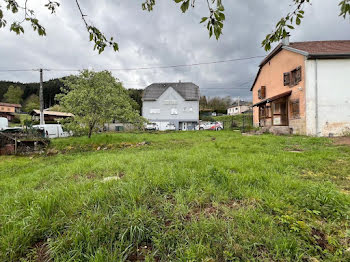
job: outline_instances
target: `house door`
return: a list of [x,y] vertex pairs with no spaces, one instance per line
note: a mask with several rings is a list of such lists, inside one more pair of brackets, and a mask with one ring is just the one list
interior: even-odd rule
[[278,126],[287,126],[289,125],[288,116],[288,104],[287,99],[282,99],[273,103],[273,125]]
[[287,126],[289,125],[288,116],[288,111],[287,100],[286,100],[282,103],[281,104],[281,125],[283,126]]
[[183,131],[187,130],[187,123],[185,122],[183,122],[182,126],[182,130],[185,130]]

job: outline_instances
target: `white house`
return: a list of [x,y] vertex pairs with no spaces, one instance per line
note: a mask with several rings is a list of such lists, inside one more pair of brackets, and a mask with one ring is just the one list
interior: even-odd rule
[[154,83],[147,87],[144,91],[143,97],[142,116],[151,122],[157,124],[159,130],[166,130],[166,126],[169,124],[174,124],[177,130],[194,130],[199,121],[199,101],[200,95],[198,86],[192,83],[185,83],[179,82],[177,83]]
[[231,107],[227,109],[227,115],[238,115],[247,111],[249,111],[249,106],[243,105],[238,105],[240,106],[236,105],[238,106],[231,106]]

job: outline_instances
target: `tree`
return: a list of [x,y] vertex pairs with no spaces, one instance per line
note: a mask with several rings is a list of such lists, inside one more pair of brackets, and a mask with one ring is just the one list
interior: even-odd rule
[[40,107],[40,101],[38,96],[34,94],[32,94],[25,100],[23,110],[28,113],[35,109],[39,109]]
[[139,125],[143,124],[143,118],[139,116],[138,112],[132,107],[132,101],[120,82],[115,79],[109,71],[96,72],[85,70],[80,73],[79,76],[71,76],[63,80],[65,87],[62,88],[62,94],[58,94],[56,97],[63,109],[66,111],[74,114],[74,121],[81,126],[87,128],[88,137],[90,138],[95,128],[113,120],[132,123]]
[[64,109],[59,104],[55,104],[55,105],[47,109],[47,110],[51,111],[60,112],[64,112]]
[[207,105],[208,105],[206,96],[200,96],[199,104],[200,110],[202,110],[207,109]]
[[[272,43],[279,41],[288,35],[295,27],[295,25],[300,25],[302,18],[304,18],[304,8],[305,4],[311,4],[311,0],[290,0],[292,3],[292,11],[290,12],[277,23],[275,28],[272,33],[268,34],[262,42],[262,46],[267,50],[270,50]],[[21,18],[13,21],[9,29],[17,34],[24,33],[23,23],[28,22],[35,32],[36,30],[41,37],[46,35],[45,27],[40,24],[38,19],[35,15],[35,10],[29,8],[29,0],[26,0],[24,6],[19,5],[18,0],[0,0],[0,2],[5,2],[7,10],[9,10],[14,14],[18,15],[19,11],[22,11]],[[213,34],[218,40],[222,32],[225,19],[223,0],[201,0],[206,1],[208,8],[208,15],[202,18],[200,22],[202,23],[206,22],[207,26],[206,27],[209,33],[210,38]],[[114,41],[113,37],[108,38],[96,27],[88,23],[78,0],[75,0],[79,13],[89,35],[90,41],[94,41],[94,47],[100,54],[108,46],[112,47],[115,51],[119,51],[118,43]],[[350,13],[350,0],[338,0],[340,8],[340,15],[345,19]],[[188,10],[190,6],[194,9],[196,0],[171,0],[180,5],[180,9],[184,13]],[[45,6],[53,15],[60,5],[60,1],[56,1],[46,0]],[[143,10],[152,11],[156,3],[156,0],[143,0],[141,6]],[[4,17],[4,13],[0,6],[0,28],[7,26],[7,21]]]
[[142,99],[143,91],[142,89],[128,89],[127,91],[130,97],[136,103],[133,103],[133,108],[139,112],[141,114],[142,103]]
[[9,86],[8,90],[7,91],[4,95],[5,102],[10,103],[17,104],[21,104],[22,100],[23,91],[20,87],[16,86]]

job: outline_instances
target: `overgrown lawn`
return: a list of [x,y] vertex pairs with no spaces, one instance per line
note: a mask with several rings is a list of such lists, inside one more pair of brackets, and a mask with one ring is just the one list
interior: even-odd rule
[[331,140],[324,138],[310,138],[299,136],[243,136],[239,133],[226,131],[218,132],[197,132],[155,133],[130,133],[94,135],[91,140],[84,137],[53,140],[47,155],[16,157],[12,156],[0,157],[0,261],[105,261],[314,261],[318,260],[335,261],[349,261],[350,233],[349,225],[350,197],[350,147],[333,145]]

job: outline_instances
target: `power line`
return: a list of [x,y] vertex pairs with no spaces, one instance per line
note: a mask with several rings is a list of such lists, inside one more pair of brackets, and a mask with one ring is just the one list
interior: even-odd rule
[[[184,67],[189,67],[205,65],[217,64],[224,63],[240,61],[249,60],[265,57],[266,56],[252,56],[254,57],[249,57],[232,59],[206,62],[188,64],[168,65],[154,66],[146,67],[124,68],[109,68],[103,69],[101,70],[114,71],[137,71],[142,70],[163,69],[175,68]],[[84,70],[82,69],[62,69],[52,68],[48,68],[46,69],[42,69],[46,71],[67,72],[75,72]],[[34,71],[38,71],[38,69],[0,69],[0,72],[23,72]]]

